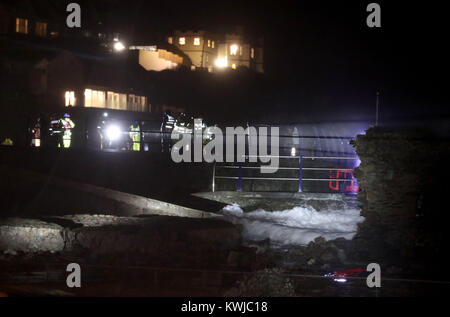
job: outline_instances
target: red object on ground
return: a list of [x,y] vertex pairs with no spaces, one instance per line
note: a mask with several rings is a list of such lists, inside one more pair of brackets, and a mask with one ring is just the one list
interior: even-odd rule
[[336,271],[334,274],[334,276],[341,277],[345,277],[357,275],[365,271],[363,270],[365,269],[359,268],[355,269],[351,269],[340,271]]

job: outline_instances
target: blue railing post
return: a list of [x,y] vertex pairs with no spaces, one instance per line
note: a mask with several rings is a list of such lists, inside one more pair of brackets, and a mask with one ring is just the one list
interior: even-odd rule
[[243,164],[239,163],[238,176],[238,186],[237,191],[241,192],[242,190],[242,165]]
[[302,186],[303,170],[303,158],[300,152],[299,154],[299,183],[298,192],[302,192],[303,190]]
[[216,162],[215,160],[213,167],[212,185],[212,191],[214,194],[215,190],[215,186],[216,170]]

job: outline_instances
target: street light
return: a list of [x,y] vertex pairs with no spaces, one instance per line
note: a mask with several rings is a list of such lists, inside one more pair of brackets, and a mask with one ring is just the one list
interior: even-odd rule
[[125,48],[124,44],[122,42],[118,41],[114,43],[114,50],[118,52],[120,52],[124,50]]

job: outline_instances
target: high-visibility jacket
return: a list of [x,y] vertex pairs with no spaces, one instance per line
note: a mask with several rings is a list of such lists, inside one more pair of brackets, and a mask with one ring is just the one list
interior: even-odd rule
[[131,125],[130,130],[130,136],[133,142],[133,151],[140,151],[140,128],[138,124],[137,126]]
[[69,148],[71,145],[72,130],[75,126],[74,122],[69,118],[64,118],[60,120],[62,129],[63,131],[63,135],[62,140],[63,138],[63,144],[64,148]]

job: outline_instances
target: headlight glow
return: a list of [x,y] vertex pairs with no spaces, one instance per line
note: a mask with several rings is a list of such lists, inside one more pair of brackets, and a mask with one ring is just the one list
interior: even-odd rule
[[106,134],[107,138],[113,141],[120,139],[121,135],[121,131],[119,127],[114,125],[110,125],[106,130]]

